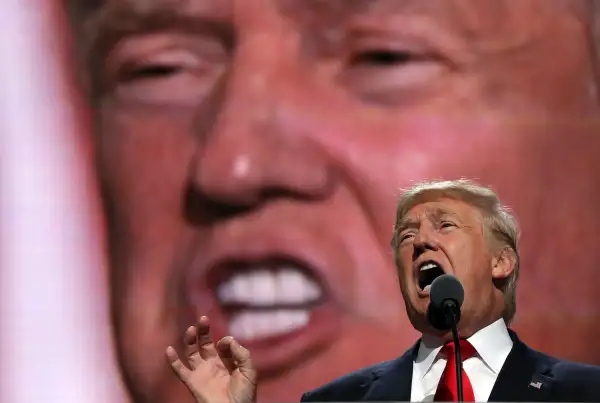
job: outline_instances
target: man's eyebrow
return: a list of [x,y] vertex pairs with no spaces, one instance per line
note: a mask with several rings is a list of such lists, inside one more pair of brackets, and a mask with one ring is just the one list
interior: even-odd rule
[[95,59],[104,57],[106,52],[118,41],[131,35],[169,30],[191,33],[210,33],[219,37],[228,45],[232,44],[235,39],[235,34],[226,10],[215,10],[208,7],[184,7],[191,2],[183,2],[159,0],[154,1],[150,4],[143,1],[113,2],[108,0],[105,5],[100,7],[87,18],[86,27],[88,56]]
[[407,229],[412,228],[416,228],[420,225],[418,221],[413,219],[407,218],[403,219],[398,223],[397,228],[397,232],[401,232]]
[[449,211],[439,207],[437,207],[432,209],[427,212],[427,215],[433,219],[433,220],[438,221],[444,218],[450,218],[457,219],[458,221],[459,218],[457,214],[451,211]]
[[[444,218],[449,217],[458,220],[460,219],[456,213],[437,207],[436,208],[428,209],[425,214],[433,221],[438,221]],[[397,226],[398,232],[411,228],[416,228],[420,225],[419,221],[411,218],[407,218],[400,220]]]

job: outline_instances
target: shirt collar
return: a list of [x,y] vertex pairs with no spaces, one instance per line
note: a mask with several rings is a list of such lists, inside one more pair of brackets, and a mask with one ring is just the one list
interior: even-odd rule
[[[504,320],[501,318],[477,332],[467,339],[473,346],[482,360],[495,374],[499,373],[512,347],[513,342],[509,334]],[[415,367],[421,378],[426,375],[435,361],[443,345],[443,341],[441,339],[427,335],[423,335],[415,361]]]

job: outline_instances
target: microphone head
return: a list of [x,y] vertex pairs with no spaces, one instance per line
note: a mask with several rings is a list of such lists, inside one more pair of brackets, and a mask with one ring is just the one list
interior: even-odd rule
[[461,307],[464,300],[464,290],[462,285],[456,277],[448,274],[445,274],[438,277],[432,282],[430,290],[430,303],[434,305],[435,308],[441,309],[446,301],[450,300],[456,304],[459,309]]
[[459,280],[451,275],[445,274],[438,277],[432,282],[430,290],[430,302],[427,313],[428,320],[435,329],[442,330],[447,330],[451,328],[452,324],[452,320],[448,313],[448,305],[453,307],[454,314],[457,325],[460,320],[461,313],[460,308],[464,300],[464,290]]

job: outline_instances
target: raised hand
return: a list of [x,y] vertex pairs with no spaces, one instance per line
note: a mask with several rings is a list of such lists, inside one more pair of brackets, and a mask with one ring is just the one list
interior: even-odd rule
[[178,377],[188,388],[198,403],[256,403],[257,375],[252,363],[249,351],[230,336],[222,338],[215,346],[211,337],[209,319],[203,315],[196,326],[189,327],[184,335],[185,353],[189,367],[184,364],[173,347],[169,346],[166,351],[166,355],[173,370]]

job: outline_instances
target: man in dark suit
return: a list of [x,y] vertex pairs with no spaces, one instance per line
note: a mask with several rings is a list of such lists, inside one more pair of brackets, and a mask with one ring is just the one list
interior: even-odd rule
[[[452,274],[462,282],[465,292],[459,327],[463,365],[462,376],[465,401],[600,401],[600,368],[562,361],[535,351],[526,346],[508,326],[516,311],[516,287],[519,270],[516,221],[491,190],[465,180],[421,183],[403,193],[398,204],[392,244],[402,293],[411,323],[424,336],[400,358],[356,371],[303,395],[301,401],[457,401],[455,365],[451,332],[436,330],[428,321],[429,292],[432,281],[442,274]],[[197,326],[189,328],[186,334],[187,355],[191,370],[184,365],[171,347],[166,351],[173,369],[199,402],[250,402],[255,400],[257,375],[247,350],[229,336],[214,345],[210,336],[208,319],[203,317]]]
[[[487,401],[515,401],[596,402],[600,400],[600,369],[597,367],[563,361],[530,349],[513,332],[508,331],[513,343],[511,351],[498,373]],[[413,387],[423,379],[414,379],[413,369],[420,364],[418,359],[421,340],[399,358],[357,371],[303,395],[301,401],[307,402],[338,401],[417,401],[411,399]],[[485,401],[477,396],[478,383],[473,383],[476,401]],[[431,395],[420,401],[432,401]],[[465,370],[468,374],[468,369],[465,362]]]

